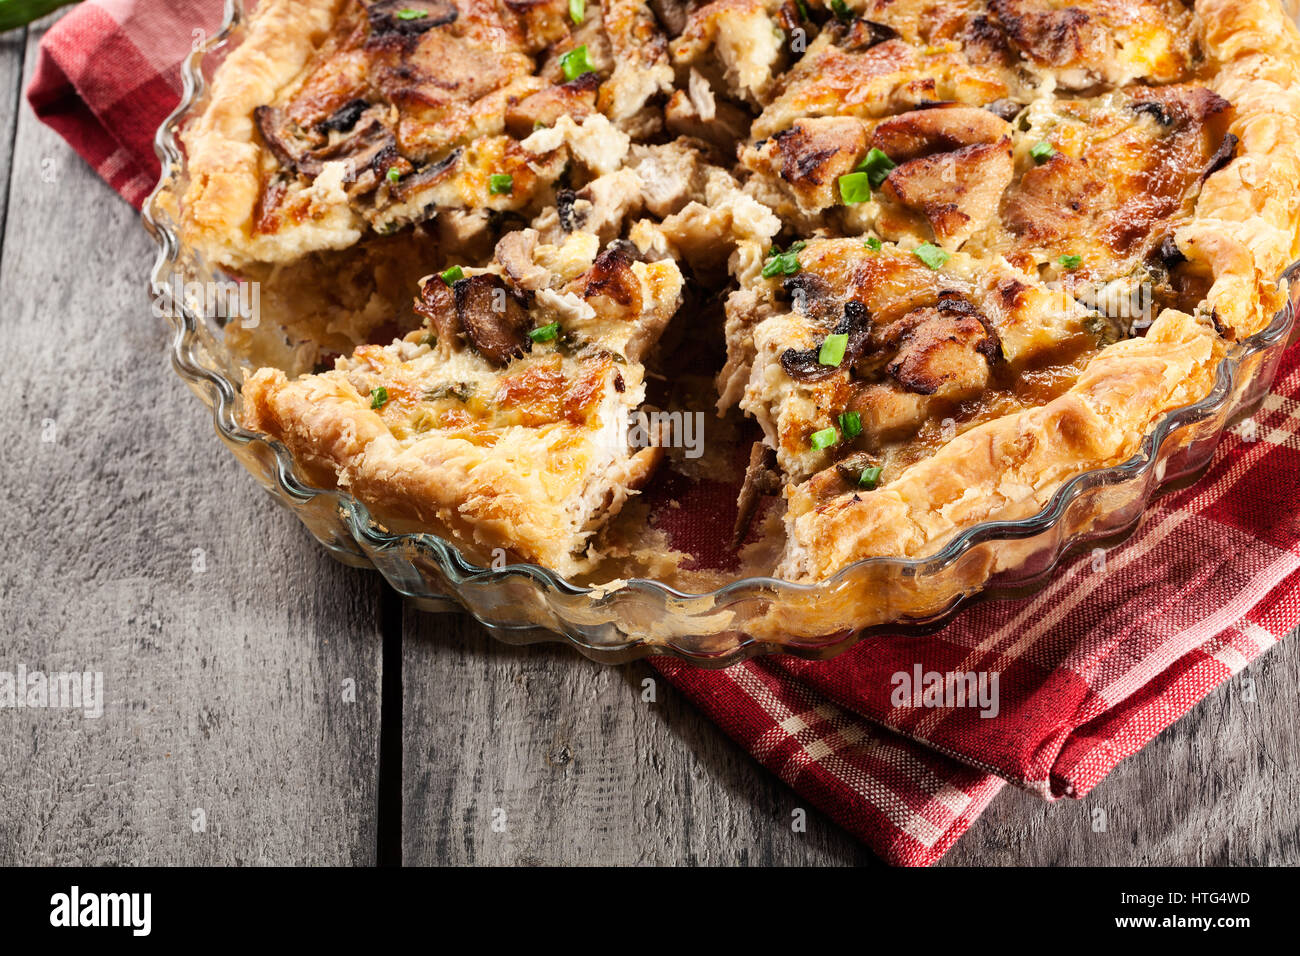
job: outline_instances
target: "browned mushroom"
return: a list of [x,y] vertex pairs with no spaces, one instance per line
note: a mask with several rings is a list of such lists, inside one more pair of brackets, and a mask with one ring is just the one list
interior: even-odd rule
[[787,349],[780,357],[780,362],[787,375],[801,382],[810,383],[823,380],[853,365],[870,344],[871,330],[870,314],[860,302],[851,300],[845,304],[843,317],[832,333],[848,335],[843,358],[835,366],[820,363],[821,344],[808,350]]
[[294,125],[280,109],[262,106],[254,109],[254,118],[264,142],[282,166],[308,177],[318,176],[328,162],[343,162],[345,166],[345,181],[366,188],[373,188],[377,181],[365,175],[375,160],[387,151],[391,151],[394,161],[398,158],[393,135],[380,119],[381,109],[376,108],[368,113],[363,111],[349,135],[333,144],[312,148],[304,133]]
[[453,0],[380,0],[366,4],[372,36],[384,36],[388,35],[409,36],[421,34],[435,27],[454,22],[460,13]]
[[881,462],[878,457],[868,452],[858,451],[846,456],[835,463],[834,468],[841,478],[852,487],[856,488],[861,485],[862,473],[867,469],[879,466]]
[[737,501],[737,515],[733,531],[732,547],[737,549],[748,535],[761,496],[778,494],[783,484],[776,468],[776,452],[761,441],[755,441],[752,446],[744,480]]
[[498,276],[489,273],[458,279],[452,286],[456,317],[470,343],[479,354],[495,365],[503,366],[531,350],[531,340],[528,333],[531,322],[527,307],[521,297]]

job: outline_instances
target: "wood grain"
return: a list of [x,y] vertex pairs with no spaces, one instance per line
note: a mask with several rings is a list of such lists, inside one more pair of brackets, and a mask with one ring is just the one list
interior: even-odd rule
[[[644,664],[603,668],[558,645],[524,648],[501,645],[467,617],[402,610],[375,574],[339,567],[247,477],[214,437],[204,410],[167,368],[164,323],[150,316],[143,288],[152,247],[133,215],[13,94],[0,100],[0,136],[15,146],[0,157],[0,297],[7,371],[0,395],[0,438],[7,450],[0,550],[0,669],[102,670],[110,706],[98,721],[59,711],[0,710],[0,863],[373,863],[386,843],[408,864],[876,864],[871,854],[726,738]],[[1007,788],[942,865],[1300,863],[1300,736],[1294,716],[1300,649],[1293,638],[1223,687],[1085,798],[1051,805]],[[0,36],[0,79],[16,92],[40,36]],[[380,754],[384,637],[390,666],[383,724],[395,747]],[[807,811],[806,832],[791,827],[796,809]],[[343,701],[343,681],[355,681],[356,702]],[[207,829],[195,833],[192,814],[202,807]],[[1104,833],[1093,829],[1097,809],[1107,814]],[[395,817],[379,832],[380,805]]]
[[[0,396],[0,441],[6,449],[3,535],[0,539],[0,632],[5,635],[0,669],[103,671],[108,709],[98,720],[54,710],[0,710],[0,863],[367,863],[374,862],[381,665],[377,576],[338,566],[248,477],[216,439],[205,410],[168,367],[164,320],[151,316],[144,283],[153,248],[137,218],[24,104],[18,121],[0,278],[6,373]],[[6,39],[0,73],[15,73],[16,52]],[[355,680],[356,703],[343,702],[343,680]],[[27,42],[27,73],[35,61],[35,35]],[[197,808],[205,813],[204,832],[195,832]]]

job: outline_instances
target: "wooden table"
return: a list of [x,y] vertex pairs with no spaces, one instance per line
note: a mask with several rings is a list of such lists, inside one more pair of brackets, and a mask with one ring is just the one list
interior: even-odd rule
[[[0,133],[13,147],[0,154],[1,300],[5,387],[0,393],[0,447],[5,448],[0,669],[103,671],[108,708],[98,720],[54,710],[0,710],[0,864],[520,863],[871,864],[869,851],[809,807],[807,833],[791,832],[791,810],[805,804],[661,682],[655,704],[640,701],[648,666],[601,667],[558,645],[518,649],[499,644],[464,616],[433,616],[402,607],[377,574],[339,566],[260,489],[218,442],[203,408],[168,367],[164,321],[151,317],[144,279],[153,248],[136,217],[29,109],[19,95],[34,67],[39,30],[0,37]],[[1295,714],[1300,645],[1289,640],[1248,670],[1255,700],[1233,679],[1081,801],[1049,805],[1009,788],[946,858],[946,864],[1300,863],[1300,735]],[[1091,829],[1096,806],[1107,811],[1106,832]]]

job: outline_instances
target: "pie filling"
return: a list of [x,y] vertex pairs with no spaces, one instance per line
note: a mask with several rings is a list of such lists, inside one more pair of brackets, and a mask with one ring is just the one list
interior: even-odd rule
[[[398,269],[366,293],[372,320],[299,323],[295,355],[314,348],[319,371],[296,376],[268,366],[247,378],[245,423],[286,443],[310,478],[352,490],[385,521],[449,534],[486,562],[500,553],[582,575],[601,566],[601,529],[653,478],[673,435],[630,431],[651,379],[687,365],[681,329],[725,340],[726,357],[716,377],[717,414],[744,415],[760,428],[740,492],[736,544],[761,536],[754,516],[762,499],[786,503],[781,574],[815,579],[871,554],[924,555],[972,521],[1032,514],[1060,482],[1081,470],[1123,460],[1160,416],[1205,394],[1223,351],[1267,316],[1274,259],[1295,252],[1295,199],[1275,199],[1276,180],[1295,168],[1296,119],[1286,117],[1297,39],[1278,12],[1275,41],[1234,23],[1262,15],[1219,0],[712,0],[502,0],[310,0],[321,30],[296,36],[283,74],[257,86],[216,78],[213,102],[244,118],[248,151],[238,153],[244,206],[214,198],[221,175],[205,137],[222,125],[206,118],[189,143],[195,183],[186,199],[192,241],[220,263],[264,276],[315,266],[313,309],[342,314],[356,275],[323,264],[397,243],[428,258],[420,280]],[[248,57],[289,29],[285,1],[263,0],[249,25]],[[1271,172],[1242,140],[1269,128]],[[401,295],[415,304],[395,325],[372,319]],[[249,68],[237,49],[223,73]]]

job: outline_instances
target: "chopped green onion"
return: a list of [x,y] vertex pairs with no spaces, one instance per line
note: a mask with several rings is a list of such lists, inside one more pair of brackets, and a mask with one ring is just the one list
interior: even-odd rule
[[872,188],[879,188],[896,165],[883,151],[874,147],[869,150],[867,155],[859,165],[857,170],[866,172]]
[[832,11],[837,19],[843,21],[851,20],[853,15],[844,0],[831,0],[830,6]]
[[819,350],[818,359],[819,364],[826,366],[839,366],[844,358],[848,339],[848,334],[829,334],[824,340]]
[[793,243],[786,252],[782,253],[775,245],[769,253],[768,260],[761,271],[762,278],[772,278],[779,274],[790,275],[796,274],[800,268],[797,253],[806,247],[806,242],[800,240]]
[[804,0],[796,0],[797,5],[801,18],[806,21],[811,19],[809,10]]
[[397,183],[401,178],[401,172],[397,167],[393,166],[388,169],[385,177],[389,183]]
[[453,284],[464,277],[463,269],[458,265],[448,268],[439,275],[442,281],[449,286]]
[[494,195],[501,194],[511,195],[513,188],[513,177],[509,174],[493,174],[489,176],[489,193]]
[[873,466],[864,469],[860,475],[858,485],[872,491],[876,487],[883,470],[881,466]]
[[846,438],[853,438],[859,436],[862,432],[861,416],[859,412],[852,411],[841,414],[838,419],[842,432]]
[[385,386],[380,386],[371,390],[370,395],[370,408],[373,410],[379,410],[388,402],[388,394]]
[[587,47],[584,43],[563,55],[560,59],[560,65],[566,80],[571,81],[587,73],[594,72],[595,68],[589,60]]
[[869,249],[873,251],[880,251],[882,247],[881,240],[875,237],[869,237],[864,241],[864,245]]
[[1059,257],[1058,261],[1060,265],[1069,270],[1077,269],[1081,264],[1083,258],[1079,255],[1066,254]]
[[425,18],[428,14],[425,12],[407,8],[397,11],[396,16],[399,20],[408,21]]
[[943,266],[950,258],[950,254],[938,247],[928,242],[924,242],[912,250],[913,254],[932,270],[936,270]]
[[810,445],[815,449],[824,449],[837,443],[837,435],[834,427],[829,427],[810,434]]
[[871,190],[868,173],[859,171],[840,176],[838,182],[841,198],[844,203],[848,205],[866,202],[871,199]]
[[534,329],[528,333],[531,340],[535,342],[543,342],[553,340],[558,336],[560,327],[558,322],[551,323]]
[[581,25],[585,18],[585,0],[569,0],[568,7],[570,18],[575,25]]
[[1045,141],[1041,141],[1033,145],[1030,150],[1030,155],[1036,163],[1040,164],[1046,161],[1055,155],[1056,151],[1052,145]]

